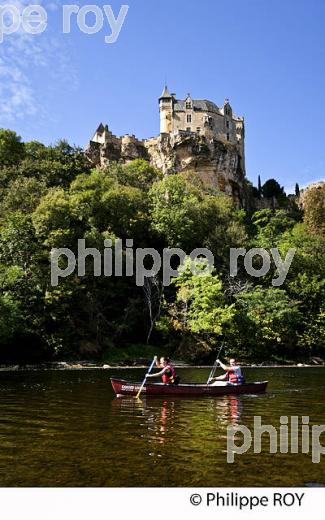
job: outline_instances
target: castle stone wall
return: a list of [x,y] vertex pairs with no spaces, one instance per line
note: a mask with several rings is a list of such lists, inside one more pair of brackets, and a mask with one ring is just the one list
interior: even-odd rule
[[234,116],[228,101],[220,108],[213,103],[205,100],[192,100],[189,96],[183,101],[176,100],[175,95],[170,95],[166,86],[161,98],[159,99],[161,132],[159,136],[146,140],[139,140],[133,135],[116,136],[109,131],[108,126],[100,125],[88,145],[85,152],[92,164],[97,167],[102,167],[117,161],[124,163],[140,158],[146,159],[155,167],[161,170],[165,175],[189,171],[196,172],[207,185],[211,185],[232,196],[239,207],[243,204],[244,194],[245,165],[244,148],[244,119]]

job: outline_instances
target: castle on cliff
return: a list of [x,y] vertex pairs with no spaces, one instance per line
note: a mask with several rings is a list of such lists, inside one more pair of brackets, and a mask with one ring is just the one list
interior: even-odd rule
[[209,100],[194,100],[189,93],[184,100],[180,100],[165,87],[159,99],[160,123],[160,134],[156,137],[139,141],[134,135],[115,136],[109,129],[107,125],[100,124],[86,148],[86,155],[93,165],[97,167],[104,167],[115,161],[128,162],[138,158],[146,159],[155,167],[159,169],[166,175],[178,172],[192,171],[197,173],[205,184],[218,188],[232,197],[238,206],[245,205],[245,192],[244,188],[245,170],[245,132],[244,117],[236,117],[227,98],[221,108]]

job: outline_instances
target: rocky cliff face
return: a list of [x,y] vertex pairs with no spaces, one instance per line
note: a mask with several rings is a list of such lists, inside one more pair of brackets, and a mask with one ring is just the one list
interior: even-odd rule
[[162,170],[164,174],[171,174],[176,172],[195,171],[205,183],[214,187],[218,187],[222,191],[232,196],[240,206],[241,205],[243,194],[243,186],[245,175],[239,154],[237,148],[234,144],[221,142],[215,139],[195,134],[188,134],[184,133],[171,136],[167,134],[151,141],[147,141],[146,144],[151,163],[156,167]]
[[86,151],[87,156],[94,166],[100,167],[107,166],[110,162],[117,161],[127,162],[139,158],[144,158],[166,175],[189,171],[196,172],[206,184],[215,187],[232,196],[238,206],[242,206],[244,202],[244,184],[245,174],[243,164],[236,145],[228,142],[221,142],[212,137],[202,136],[195,133],[180,132],[176,135],[163,134],[153,139],[145,141],[139,141],[133,136],[126,136],[101,144],[91,141]]
[[321,192],[325,193],[325,181],[319,181],[310,184],[306,187],[300,191],[300,194],[298,200],[298,205],[302,208],[304,208],[305,199],[312,190],[317,190]]

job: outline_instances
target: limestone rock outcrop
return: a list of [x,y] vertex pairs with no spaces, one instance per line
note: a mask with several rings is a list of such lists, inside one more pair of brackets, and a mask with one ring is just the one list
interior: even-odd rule
[[125,163],[140,158],[147,160],[155,167],[159,169],[166,175],[186,171],[196,172],[203,182],[232,196],[238,206],[243,205],[245,171],[237,148],[233,143],[220,141],[215,138],[211,138],[193,133],[181,132],[175,135],[163,134],[155,138],[144,141],[137,140],[134,136],[124,136],[119,138],[111,134],[105,142],[91,141],[86,150],[86,155],[94,167],[104,167],[113,162],[120,162]]

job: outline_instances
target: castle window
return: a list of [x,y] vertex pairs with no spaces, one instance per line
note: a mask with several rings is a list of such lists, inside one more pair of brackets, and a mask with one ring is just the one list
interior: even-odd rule
[[199,127],[197,127],[197,133],[199,134],[201,130],[201,128]]
[[187,132],[191,132],[191,128],[189,127],[187,127],[186,130]]
[[228,132],[226,135],[227,139],[228,142],[230,139],[230,135]]
[[230,126],[230,122],[228,121],[226,121],[226,126],[229,130]]
[[187,123],[191,123],[192,121],[192,117],[189,113],[187,116]]
[[186,102],[186,109],[192,109],[192,103],[190,102]]

